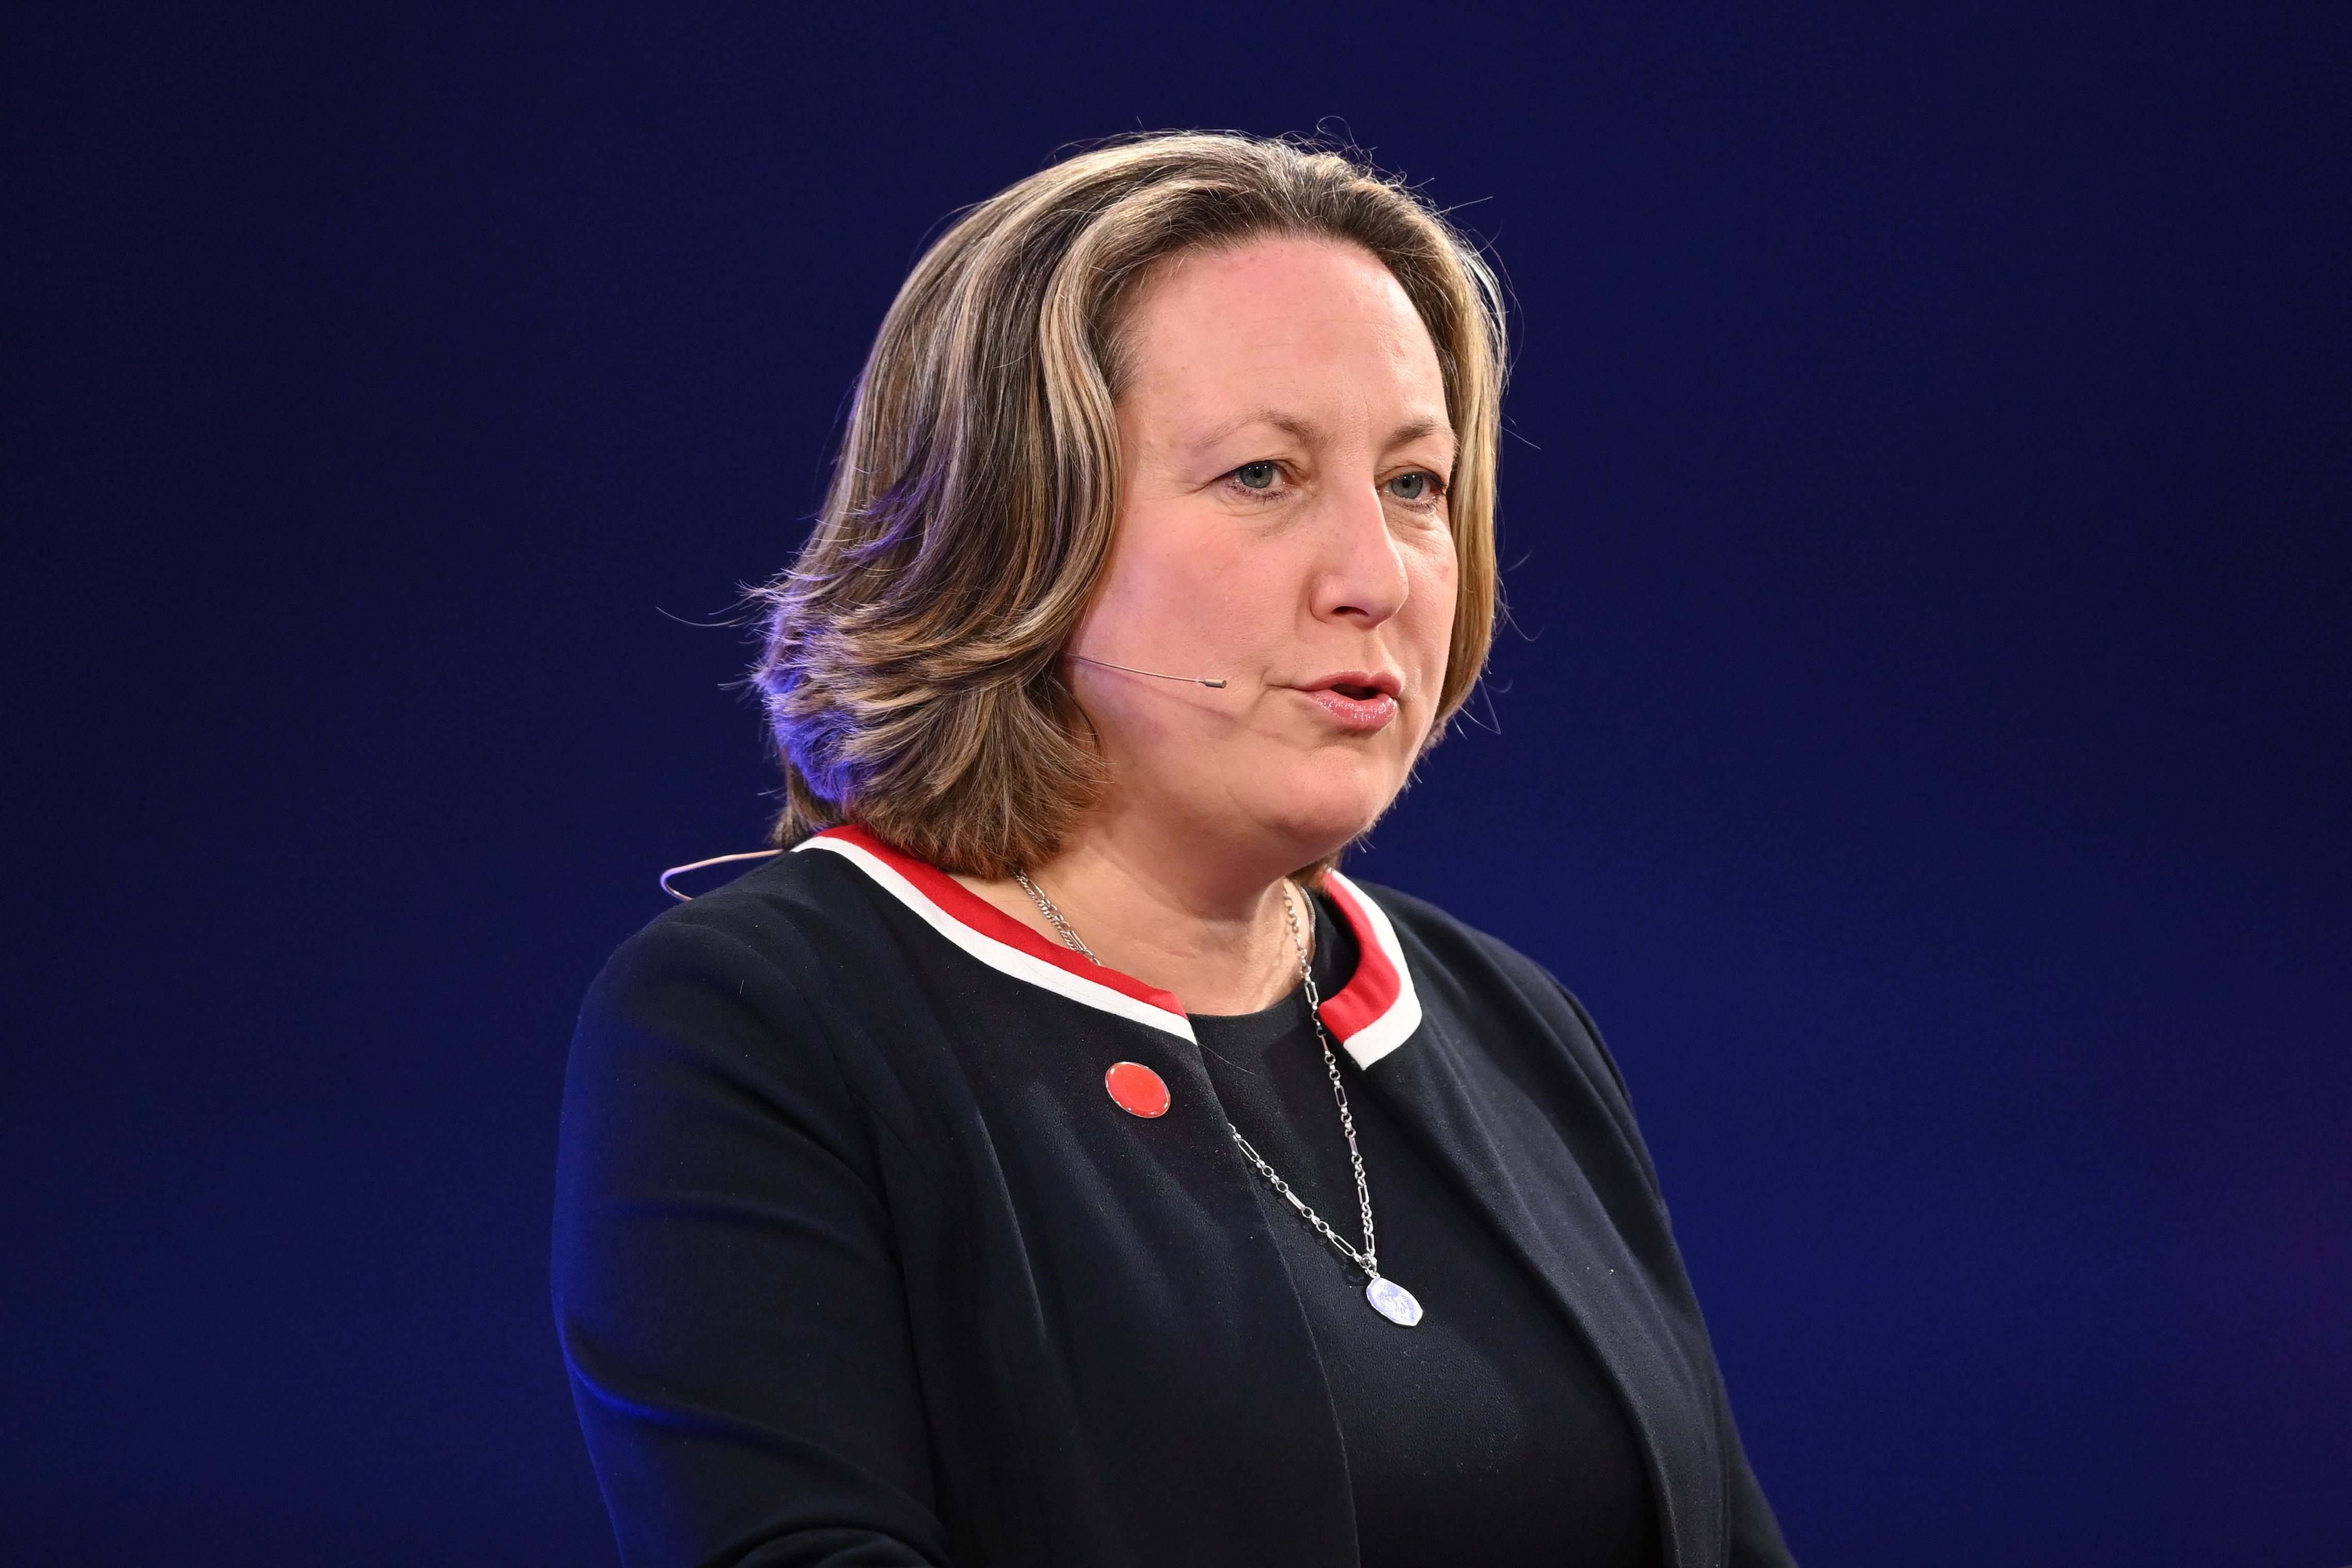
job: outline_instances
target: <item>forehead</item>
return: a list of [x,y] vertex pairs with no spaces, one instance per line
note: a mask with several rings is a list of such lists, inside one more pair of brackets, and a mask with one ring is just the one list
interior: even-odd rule
[[1151,397],[1179,391],[1194,395],[1297,396],[1319,393],[1444,409],[1444,381],[1430,334],[1402,288],[1381,260],[1357,245],[1326,238],[1266,237],[1234,247],[1192,252],[1171,259],[1147,279],[1131,303],[1121,332],[1122,389]]

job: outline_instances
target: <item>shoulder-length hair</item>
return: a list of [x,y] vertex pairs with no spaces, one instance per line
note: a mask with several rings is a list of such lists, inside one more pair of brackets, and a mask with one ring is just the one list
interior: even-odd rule
[[1102,758],[1060,659],[1104,573],[1121,502],[1117,425],[1121,311],[1154,267],[1177,254],[1274,236],[1330,238],[1360,247],[1386,265],[1414,305],[1436,349],[1458,453],[1448,492],[1459,595],[1433,742],[1473,689],[1490,647],[1496,605],[1495,492],[1505,346],[1501,290],[1475,248],[1419,195],[1346,153],[1240,134],[1161,133],[1128,138],[1071,156],[970,210],[922,257],[889,310],[862,374],[823,509],[795,563],[763,590],[765,647],[754,670],[785,775],[778,844],[851,821],[941,868],[991,878],[1049,861],[1103,786]]

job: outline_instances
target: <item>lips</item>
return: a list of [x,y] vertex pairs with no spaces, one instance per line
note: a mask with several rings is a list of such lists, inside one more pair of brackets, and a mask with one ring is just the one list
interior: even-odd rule
[[1353,732],[1369,733],[1379,731],[1393,721],[1399,710],[1398,696],[1402,682],[1395,676],[1380,672],[1351,670],[1334,673],[1297,689],[1342,727]]

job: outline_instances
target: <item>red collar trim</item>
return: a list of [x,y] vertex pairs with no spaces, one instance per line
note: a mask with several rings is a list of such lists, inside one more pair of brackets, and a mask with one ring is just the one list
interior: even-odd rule
[[950,875],[887,844],[864,827],[853,825],[828,829],[814,837],[853,846],[884,863],[940,910],[977,933],[1086,982],[1108,989],[1184,1021],[1185,1010],[1175,994],[1152,986],[1050,941],[979,897]]
[[[966,952],[998,970],[1089,1006],[1192,1038],[1191,1023],[1179,997],[1057,944],[982,899],[943,871],[890,846],[862,826],[846,826],[827,829],[794,847],[832,851],[849,860]],[[1326,877],[1325,887],[1356,937],[1360,961],[1348,984],[1319,1008],[1327,1027],[1360,1067],[1368,1067],[1404,1042],[1421,1024],[1421,1007],[1400,943],[1385,912],[1351,882],[1335,871]]]
[[1327,1026],[1360,1066],[1368,1068],[1403,1043],[1421,1025],[1422,1011],[1403,951],[1385,911],[1345,877],[1335,871],[1326,875],[1325,886],[1356,937],[1360,956],[1355,973],[1339,993],[1322,1004],[1320,1013]]

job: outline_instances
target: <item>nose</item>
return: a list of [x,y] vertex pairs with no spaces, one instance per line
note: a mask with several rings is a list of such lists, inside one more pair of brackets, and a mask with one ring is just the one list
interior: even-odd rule
[[1402,610],[1410,590],[1409,577],[1377,490],[1369,484],[1349,488],[1330,506],[1313,594],[1313,611],[1318,618],[1344,620],[1366,630],[1381,625]]

